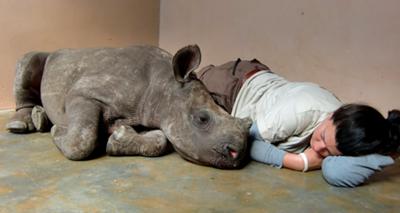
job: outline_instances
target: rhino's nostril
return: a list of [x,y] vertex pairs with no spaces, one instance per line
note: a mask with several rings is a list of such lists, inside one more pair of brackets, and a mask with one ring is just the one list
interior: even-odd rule
[[226,145],[225,148],[226,149],[228,153],[231,158],[236,159],[238,157],[238,153],[235,149],[228,145]]

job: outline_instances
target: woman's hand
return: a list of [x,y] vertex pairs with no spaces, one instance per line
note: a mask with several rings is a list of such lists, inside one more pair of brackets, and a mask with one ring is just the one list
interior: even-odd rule
[[308,170],[312,170],[319,169],[321,168],[321,164],[322,164],[323,157],[316,152],[311,148],[307,148],[304,152],[308,160]]
[[[284,154],[283,165],[286,169],[287,168],[299,171],[303,171],[304,169],[304,162],[300,154],[288,153]],[[311,170],[320,169],[322,163],[323,157],[313,150],[314,149],[309,148],[304,151],[304,153],[308,161],[308,167],[307,171]]]

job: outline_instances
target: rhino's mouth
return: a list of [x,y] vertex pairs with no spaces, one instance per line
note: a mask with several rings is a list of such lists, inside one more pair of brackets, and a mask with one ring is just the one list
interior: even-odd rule
[[218,146],[213,148],[214,151],[218,153],[227,158],[236,159],[239,157],[239,153],[237,148],[230,144],[223,144],[222,146]]
[[231,157],[235,159],[236,158],[237,158],[239,154],[238,153],[237,151],[231,150],[230,149],[229,153]]
[[206,166],[211,166],[216,168],[225,169],[234,169],[239,167],[244,157],[244,154],[242,154],[236,149],[231,145],[225,144],[227,145],[219,146],[224,148],[218,148],[216,147],[210,150],[209,154],[206,157],[205,155],[200,157],[187,154],[181,150],[177,149],[175,149],[180,156],[186,160],[187,160],[193,163]]
[[214,147],[213,149],[219,156],[214,163],[215,167],[222,168],[235,168],[239,167],[244,157],[244,154],[239,150],[242,150],[230,143],[226,143],[219,146]]

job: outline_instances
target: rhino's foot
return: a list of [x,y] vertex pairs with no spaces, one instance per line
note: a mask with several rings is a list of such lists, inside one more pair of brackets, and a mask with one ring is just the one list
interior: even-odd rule
[[140,146],[140,151],[141,155],[146,156],[160,156],[164,154],[168,151],[168,141],[166,137],[162,131],[160,130],[152,130],[140,135],[140,136],[144,138]]
[[31,116],[33,124],[37,131],[44,132],[50,131],[49,130],[52,124],[51,123],[43,107],[39,106],[35,106],[32,110]]
[[32,132],[36,130],[31,117],[32,108],[23,108],[18,110],[6,125],[6,129],[14,133],[27,133]]
[[138,134],[133,128],[126,126],[121,126],[113,132],[108,141],[106,150],[108,155],[138,155],[151,157],[160,156],[168,152],[169,148],[167,139],[161,130],[154,130],[147,132],[143,134]]

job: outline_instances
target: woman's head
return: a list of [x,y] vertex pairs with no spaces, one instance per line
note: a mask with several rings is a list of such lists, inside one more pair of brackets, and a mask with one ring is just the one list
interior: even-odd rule
[[333,124],[336,129],[336,134],[335,136],[337,148],[343,155],[355,156],[373,153],[379,153],[384,154],[396,150],[400,143],[400,110],[395,110],[389,111],[388,118],[386,119],[375,109],[367,105],[357,104],[348,104],[341,107],[334,112],[331,117]]
[[311,137],[310,142],[311,149],[315,151],[317,153],[322,157],[341,155],[343,154],[338,150],[336,140],[336,128],[330,115],[329,117],[319,124],[317,128],[314,131]]

